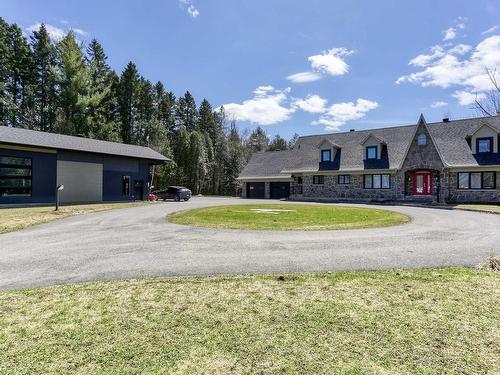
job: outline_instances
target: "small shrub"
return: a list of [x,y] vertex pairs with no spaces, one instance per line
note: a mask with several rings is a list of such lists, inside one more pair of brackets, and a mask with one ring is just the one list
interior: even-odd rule
[[500,257],[498,257],[492,256],[494,257],[489,257],[484,263],[480,265],[480,268],[483,269],[495,271],[500,271]]

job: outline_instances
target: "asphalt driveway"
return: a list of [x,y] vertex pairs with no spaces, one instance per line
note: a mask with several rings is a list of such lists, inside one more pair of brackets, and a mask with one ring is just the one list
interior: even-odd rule
[[[88,281],[156,276],[201,275],[276,272],[296,272],[454,266],[474,266],[489,256],[500,254],[500,215],[403,206],[377,207],[391,209],[411,216],[413,221],[402,226],[374,229],[311,232],[222,230],[187,227],[166,222],[165,216],[174,211],[221,204],[245,204],[257,202],[230,198],[194,198],[188,202],[169,202],[152,205],[94,213],[57,221],[16,232],[0,235],[0,289],[9,289]],[[275,203],[269,200],[260,202]]]

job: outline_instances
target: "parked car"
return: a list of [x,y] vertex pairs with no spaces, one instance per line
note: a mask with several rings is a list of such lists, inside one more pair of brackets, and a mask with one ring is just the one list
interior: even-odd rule
[[182,200],[187,201],[191,198],[192,194],[191,190],[184,187],[178,186],[170,186],[165,189],[154,192],[158,200],[163,200],[172,199],[176,201]]

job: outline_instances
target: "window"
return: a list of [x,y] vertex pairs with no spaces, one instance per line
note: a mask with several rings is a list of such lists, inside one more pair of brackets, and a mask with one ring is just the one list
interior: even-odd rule
[[298,176],[300,177],[297,177],[297,183],[298,185],[302,185],[303,184],[303,180],[302,176]]
[[123,176],[122,179],[122,194],[126,196],[130,196],[131,194],[131,177],[129,176]]
[[331,150],[327,149],[321,151],[321,161],[323,162],[327,162],[331,161]]
[[338,178],[338,184],[343,184],[341,185],[350,184],[350,175],[339,175]]
[[420,134],[418,137],[418,145],[426,145],[426,135],[424,134]]
[[367,189],[390,189],[390,175],[386,174],[374,174],[372,175],[364,175],[364,188]]
[[377,146],[368,146],[370,147],[366,147],[366,159],[377,159]]
[[491,153],[492,151],[493,138],[477,138],[476,141],[476,152],[479,153]]
[[32,162],[31,158],[25,158],[5,156],[0,156],[0,196],[31,196],[32,192]]
[[322,175],[314,175],[313,178],[313,184],[324,184],[324,176]]
[[458,189],[496,189],[496,172],[459,172],[458,175],[458,182],[457,180]]

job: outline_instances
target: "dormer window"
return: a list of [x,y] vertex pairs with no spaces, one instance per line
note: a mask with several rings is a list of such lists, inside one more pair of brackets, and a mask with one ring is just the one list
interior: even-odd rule
[[377,159],[378,147],[376,146],[370,146],[366,147],[366,159]]
[[329,149],[325,149],[321,151],[321,161],[323,162],[327,162],[331,161],[331,150]]
[[476,141],[476,147],[477,153],[490,153],[492,152],[493,144],[493,140],[492,136],[487,138],[477,138]]
[[422,145],[420,146],[426,145],[426,141],[427,139],[425,134],[420,134],[418,137],[418,145]]

